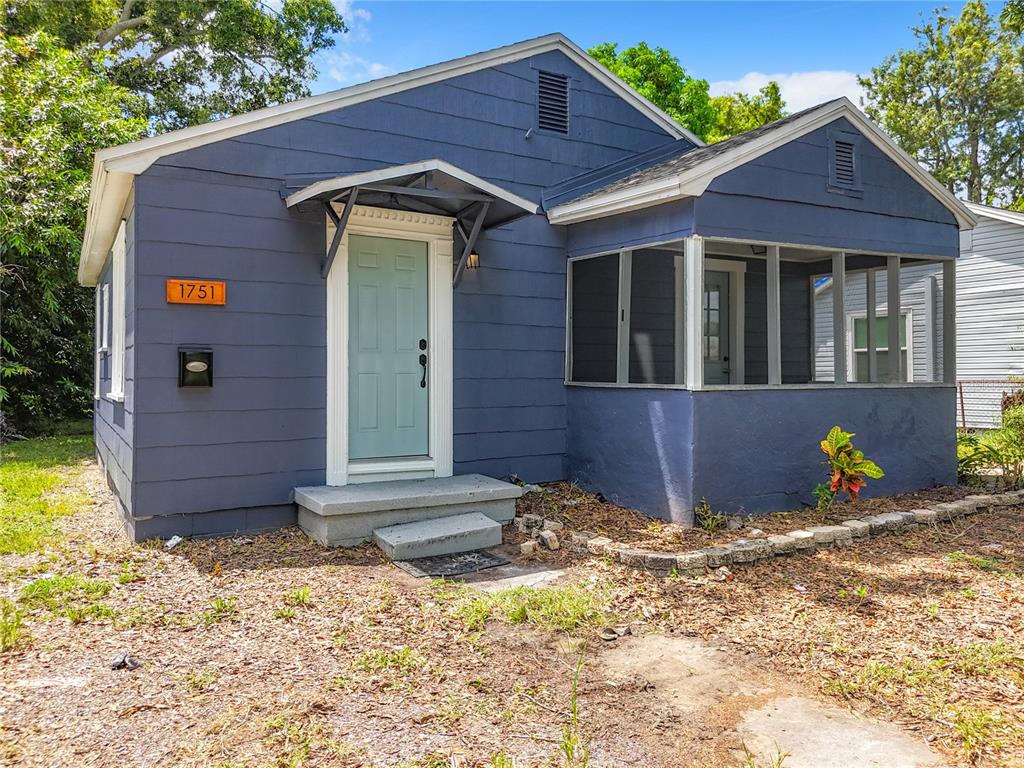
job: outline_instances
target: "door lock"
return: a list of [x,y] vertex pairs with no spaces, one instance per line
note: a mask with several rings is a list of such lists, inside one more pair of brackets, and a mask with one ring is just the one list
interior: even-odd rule
[[422,368],[422,375],[420,385],[421,388],[426,388],[427,359],[427,355],[421,353],[419,356],[419,363]]

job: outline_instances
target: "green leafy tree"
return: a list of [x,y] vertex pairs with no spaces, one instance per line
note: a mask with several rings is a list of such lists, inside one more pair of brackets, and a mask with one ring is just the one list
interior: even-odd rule
[[715,142],[753,129],[782,118],[785,114],[785,105],[778,82],[771,81],[754,95],[738,93],[712,97],[711,104],[716,113],[716,122],[706,137],[709,142]]
[[860,81],[868,96],[867,112],[906,150],[915,156],[948,189],[979,203],[1008,205],[1024,197],[1024,53],[1019,26],[993,20],[982,0],[970,0],[956,18],[939,9],[923,24],[913,29],[919,45],[889,57]]
[[1001,14],[1001,21],[1004,28],[1010,31],[1020,34],[1024,33],[1024,0],[1007,0]]
[[756,95],[735,94],[713,97],[709,96],[709,82],[691,77],[676,58],[667,50],[659,47],[651,48],[643,41],[634,46],[620,51],[616,43],[603,43],[590,49],[589,53],[609,70],[700,138],[710,142],[719,141],[784,116],[784,103],[777,83],[771,82]]
[[283,0],[278,9],[259,0],[8,0],[7,33],[21,36],[39,30],[55,36],[65,48],[99,47],[109,53],[104,62],[111,81],[147,98],[147,115],[156,131],[192,125],[308,95],[308,83],[317,75],[311,57],[334,44],[334,34],[345,31],[344,20],[329,0]]
[[693,78],[687,74],[677,58],[665,49],[659,47],[651,48],[643,41],[636,45],[619,51],[617,43],[605,43],[592,47],[588,53],[631,87],[702,139],[711,129],[714,124],[716,115],[710,101],[708,81]]
[[52,37],[39,33],[26,37],[0,37],[0,201],[0,298],[3,302],[2,371],[6,397],[0,392],[5,414],[21,425],[82,415],[91,403],[93,309],[91,294],[76,284],[77,260],[88,197],[93,153],[96,149],[137,139],[145,130],[138,97],[104,79],[102,53],[74,53],[59,46]]

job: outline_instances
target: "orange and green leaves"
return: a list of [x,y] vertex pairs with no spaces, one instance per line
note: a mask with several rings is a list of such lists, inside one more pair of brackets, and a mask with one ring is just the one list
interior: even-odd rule
[[839,426],[834,426],[820,445],[827,458],[826,462],[831,472],[829,487],[832,493],[846,492],[853,499],[857,498],[860,490],[866,486],[866,479],[877,479],[884,476],[883,470],[872,461],[866,459],[862,451],[855,449],[852,443],[853,433],[844,432]]

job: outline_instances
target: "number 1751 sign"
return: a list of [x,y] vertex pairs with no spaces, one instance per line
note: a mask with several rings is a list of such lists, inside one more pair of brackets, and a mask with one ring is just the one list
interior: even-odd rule
[[224,305],[226,301],[226,284],[222,281],[193,280],[189,279],[168,279],[166,283],[166,297],[168,303]]

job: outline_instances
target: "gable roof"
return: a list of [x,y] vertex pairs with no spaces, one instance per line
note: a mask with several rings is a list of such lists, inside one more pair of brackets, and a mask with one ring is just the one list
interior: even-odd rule
[[1018,212],[971,202],[967,202],[966,207],[973,213],[978,216],[1024,226],[1024,212]]
[[581,189],[579,196],[565,198],[548,211],[549,222],[556,224],[567,224],[621,213],[686,197],[700,197],[715,178],[795,139],[841,118],[846,118],[871,142],[894,161],[951,212],[962,229],[971,229],[977,221],[971,211],[894,142],[846,98],[842,97],[794,114],[718,143],[684,150],[677,155],[624,175],[597,188]]
[[79,281],[87,285],[94,284],[110,247],[131,188],[131,179],[164,156],[392,94],[548,52],[559,51],[674,138],[684,138],[699,146],[704,145],[701,140],[623,82],[562,34],[555,33],[356,85],[192,127],[177,130],[99,151],[94,160],[90,200],[79,266]]

